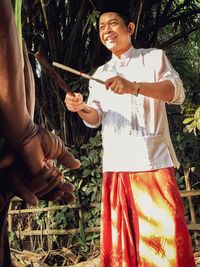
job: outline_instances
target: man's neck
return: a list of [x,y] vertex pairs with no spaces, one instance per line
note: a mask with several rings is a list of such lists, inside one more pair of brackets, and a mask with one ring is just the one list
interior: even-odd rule
[[122,55],[128,51],[132,46],[132,44],[130,44],[127,48],[119,51],[114,52],[116,51],[113,51],[112,54],[120,59]]
[[121,58],[121,54],[122,55],[132,47],[132,44],[129,44],[127,47],[119,51],[115,51],[117,52],[114,51],[111,53],[120,59]]

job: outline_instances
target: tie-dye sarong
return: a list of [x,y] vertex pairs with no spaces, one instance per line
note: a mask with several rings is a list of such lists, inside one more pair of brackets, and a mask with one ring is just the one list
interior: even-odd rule
[[177,186],[173,167],[154,171],[129,173],[123,172],[108,172],[103,175],[102,201],[101,236],[100,267],[193,267],[195,266],[190,237],[185,220],[183,203]]

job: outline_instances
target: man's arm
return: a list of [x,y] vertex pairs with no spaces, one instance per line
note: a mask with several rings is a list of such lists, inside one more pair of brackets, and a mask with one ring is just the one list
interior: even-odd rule
[[0,102],[0,117],[1,125],[3,125],[3,132],[10,144],[15,145],[21,142],[21,140],[24,136],[24,130],[29,128],[31,125],[31,119],[27,111],[26,104],[24,85],[23,70],[23,62],[21,52],[19,45],[13,13],[11,3],[11,1],[3,0],[0,3],[0,51],[0,83],[1,87]]
[[[99,121],[99,115],[97,111],[93,108],[89,106],[83,101],[83,96],[79,93],[74,96],[73,96],[69,94],[66,95],[65,102],[67,109],[71,111],[72,112],[77,112],[82,119],[89,124],[94,125],[96,125]],[[83,110],[86,105],[87,107],[88,112],[84,112]]]
[[12,149],[14,149],[15,153],[24,160],[33,175],[37,175],[45,165],[46,159],[58,159],[59,162],[65,166],[71,168],[76,168],[80,167],[80,162],[74,158],[72,154],[67,149],[60,138],[52,134],[42,127],[35,124],[32,119],[27,109],[26,101],[25,86],[23,68],[23,62],[21,52],[19,45],[14,17],[11,4],[11,1],[1,0],[0,3],[0,52],[0,103],[0,119],[1,131]]
[[111,89],[114,93],[121,94],[126,94],[124,93],[131,94],[135,94],[139,93],[139,94],[157,99],[168,102],[172,100],[174,95],[174,86],[171,81],[167,80],[164,81],[151,83],[145,82],[140,83],[132,82],[118,76],[111,78],[106,81],[106,86],[107,90]]
[[129,81],[118,76],[109,78],[105,83],[107,90],[111,89],[114,93],[121,94],[126,94],[124,93],[133,94],[139,94],[166,102],[175,104],[179,104],[183,103],[185,96],[184,91],[183,84],[179,76],[179,75],[170,63],[168,59],[163,50],[155,49],[150,54],[150,56],[146,63],[148,67],[153,69],[155,74],[155,82],[144,82],[138,83],[133,81]]

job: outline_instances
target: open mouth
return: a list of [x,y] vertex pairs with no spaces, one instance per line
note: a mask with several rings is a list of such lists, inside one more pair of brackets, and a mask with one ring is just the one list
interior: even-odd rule
[[107,39],[106,37],[105,44],[106,42],[106,46],[108,49],[112,49],[116,44],[116,40],[115,42],[116,37],[108,37]]
[[116,38],[116,36],[109,36],[105,38],[106,43],[108,41],[110,41],[111,42],[115,40]]

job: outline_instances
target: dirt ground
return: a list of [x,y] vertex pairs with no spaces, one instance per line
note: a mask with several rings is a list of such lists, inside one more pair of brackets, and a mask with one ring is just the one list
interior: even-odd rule
[[[73,267],[98,267],[99,265],[99,258],[98,253],[92,255],[92,258],[85,261],[80,262],[80,258],[73,254],[70,250],[66,248],[62,248],[62,249],[54,251],[52,251],[41,253],[37,253],[25,250],[23,251],[19,251],[12,249],[11,248],[12,266],[15,267],[48,267],[52,266]],[[62,261],[62,264],[58,264],[61,263]]]
[[[53,265],[49,265],[45,263],[45,259],[48,257],[48,253],[47,255],[34,253],[29,251],[18,252],[16,251],[12,251],[12,255],[13,267],[48,267],[52,266],[69,267],[99,267],[99,256],[96,257],[87,261],[76,263],[71,265],[67,264],[67,260],[65,265],[56,265],[58,264]],[[195,257],[196,267],[200,267],[200,252],[196,252],[194,255]],[[70,253],[65,251],[65,255],[66,259],[68,254],[68,258],[69,256],[72,262],[72,254],[70,257]],[[62,253],[60,252],[56,251],[58,252],[56,253]]]

